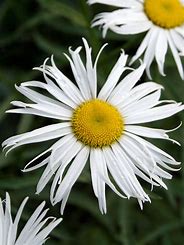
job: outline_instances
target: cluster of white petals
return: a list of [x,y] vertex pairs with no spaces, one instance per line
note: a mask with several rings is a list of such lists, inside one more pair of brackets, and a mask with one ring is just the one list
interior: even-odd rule
[[46,202],[42,202],[36,209],[18,235],[18,225],[25,205],[28,199],[28,197],[25,198],[21,204],[17,212],[16,216],[14,220],[12,219],[11,210],[11,204],[10,197],[8,193],[6,193],[6,197],[4,201],[0,199],[0,244],[3,245],[40,245],[45,244],[45,242],[48,238],[48,236],[53,229],[61,222],[61,218],[57,219],[53,217],[49,217],[45,218],[47,213],[48,209],[43,210],[44,207]]

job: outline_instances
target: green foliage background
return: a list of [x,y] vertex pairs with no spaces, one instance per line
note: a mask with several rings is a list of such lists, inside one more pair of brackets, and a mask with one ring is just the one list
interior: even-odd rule
[[[13,84],[28,80],[43,80],[42,74],[36,71],[32,71],[32,67],[41,65],[45,58],[53,54],[57,65],[66,75],[71,76],[69,65],[62,52],[67,53],[69,45],[75,48],[83,43],[80,37],[85,37],[93,48],[93,54],[96,55],[101,45],[106,42],[110,43],[102,55],[99,62],[99,88],[103,84],[109,72],[119,55],[120,49],[124,49],[130,56],[134,54],[144,35],[121,36],[108,32],[107,37],[104,41],[98,28],[91,28],[90,24],[95,14],[105,10],[113,9],[102,5],[88,6],[85,0],[5,0],[0,2],[0,133],[1,142],[9,136],[25,132],[41,126],[48,125],[51,120],[32,116],[9,115],[4,112],[10,107],[9,102],[14,99],[19,100],[22,96],[16,92]],[[59,244],[68,245],[76,244],[101,245],[112,245],[116,244],[131,245],[160,244],[167,245],[184,244],[184,172],[183,167],[179,172],[173,173],[173,180],[167,181],[168,191],[155,187],[154,192],[150,192],[150,186],[143,184],[152,198],[152,204],[146,203],[142,212],[134,199],[122,200],[111,191],[107,190],[108,215],[101,215],[96,198],[93,193],[88,168],[86,168],[73,188],[63,216],[64,220],[52,233],[46,244],[51,245]],[[30,199],[22,217],[22,225],[30,214],[44,198],[50,208],[50,214],[59,218],[59,204],[52,208],[49,201],[49,186],[39,195],[35,195],[36,184],[43,170],[42,169],[29,173],[23,173],[19,170],[38,153],[50,146],[52,142],[22,147],[12,152],[5,158],[4,153],[0,153],[0,195],[3,199],[7,190],[10,194],[12,201],[12,211],[14,215],[22,199],[28,195]],[[163,98],[172,99],[183,102],[184,83],[179,76],[172,56],[168,53],[166,61],[166,77],[161,77],[155,64],[152,65],[153,80],[164,85]],[[170,136],[182,143],[180,148],[172,143],[157,140],[153,142],[174,156],[177,160],[184,163],[183,138],[183,125],[176,131],[171,133]],[[177,126],[184,118],[184,114],[181,113],[170,119],[150,124],[151,126],[169,129]],[[146,74],[141,81],[148,81]]]

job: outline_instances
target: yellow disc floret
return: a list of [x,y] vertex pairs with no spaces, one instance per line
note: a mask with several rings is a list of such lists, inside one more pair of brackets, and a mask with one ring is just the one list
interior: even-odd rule
[[101,147],[109,146],[117,140],[119,139],[123,132],[124,126],[124,122],[123,118],[118,110],[112,105],[107,102],[97,99],[93,99],[83,103],[76,108],[73,114],[72,121],[72,128],[74,133],[78,140],[87,145],[91,147],[97,148],[98,147],[103,148]]
[[145,0],[144,3],[144,10],[148,18],[156,25],[166,29],[174,28],[183,24],[184,24],[184,7],[180,0]]

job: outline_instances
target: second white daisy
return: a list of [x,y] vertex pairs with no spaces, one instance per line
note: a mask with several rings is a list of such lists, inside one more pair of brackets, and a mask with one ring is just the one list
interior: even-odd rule
[[28,199],[28,197],[25,198],[19,208],[15,217],[14,222],[11,214],[11,202],[10,197],[8,193],[6,193],[6,199],[2,201],[0,197],[0,244],[3,245],[41,245],[46,243],[47,237],[50,233],[63,219],[57,219],[53,217],[49,217],[45,218],[45,217],[49,209],[43,210],[45,203],[44,201],[39,205],[31,216],[26,223],[18,235],[18,226],[20,219],[22,213],[25,205]]
[[[126,69],[127,54],[122,53],[114,66],[101,90],[97,93],[97,74],[96,67],[101,50],[93,64],[91,56],[91,49],[83,38],[86,54],[86,64],[84,65],[79,54],[81,47],[73,51],[69,49],[71,57],[66,55],[70,63],[76,85],[59,70],[51,57],[51,66],[45,64],[37,70],[42,71],[46,82],[32,81],[23,83],[16,89],[34,103],[26,103],[19,101],[13,101],[12,104],[20,108],[7,111],[13,113],[32,114],[57,120],[60,122],[9,138],[3,144],[4,148],[11,150],[19,146],[59,138],[55,144],[34,159],[26,166],[24,171],[31,171],[44,166],[46,167],[37,186],[37,194],[41,191],[54,175],[50,193],[50,198],[53,205],[61,201],[61,213],[62,213],[72,188],[89,158],[93,189],[98,201],[101,212],[106,214],[106,203],[105,190],[107,185],[121,197],[133,197],[137,198],[142,208],[142,202],[151,200],[139,183],[138,176],[153,185],[166,187],[162,179],[169,179],[173,177],[165,170],[174,170],[169,165],[176,165],[180,164],[168,154],[147,141],[143,138],[154,138],[170,140],[166,130],[136,125],[163,119],[169,117],[184,109],[183,104],[170,101],[159,101],[162,86],[152,82],[145,83],[135,86],[145,69],[145,65],[141,64],[139,68],[132,71],[121,80],[121,76]],[[38,164],[31,167],[31,164],[45,154],[50,154]],[[36,92],[31,88],[39,88],[51,95],[44,95],[40,92]],[[110,176],[115,180],[116,186],[112,182]]]
[[149,77],[151,77],[150,70],[150,66],[154,58],[155,58],[158,65],[159,71],[164,76],[164,67],[165,57],[169,46],[170,47],[180,75],[182,79],[184,79],[184,75],[182,63],[180,57],[184,55],[184,3],[180,0],[88,0],[88,4],[100,3],[115,6],[121,8],[110,12],[105,12],[97,15],[94,21],[93,26],[99,25],[103,27],[103,35],[105,36],[108,29],[119,34],[125,35],[129,34],[132,35],[148,31],[146,35],[131,62],[132,63],[140,57],[144,52],[144,62],[146,65],[146,70]]

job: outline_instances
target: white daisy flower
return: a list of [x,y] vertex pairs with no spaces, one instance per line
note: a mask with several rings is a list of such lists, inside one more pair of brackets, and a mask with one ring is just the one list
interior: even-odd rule
[[144,52],[144,62],[146,65],[147,76],[151,77],[150,72],[150,66],[154,58],[155,58],[158,65],[159,72],[164,76],[164,66],[165,58],[168,48],[170,48],[178,69],[181,78],[184,79],[184,75],[182,63],[180,57],[184,55],[184,1],[176,0],[88,0],[88,4],[100,3],[117,7],[120,8],[111,12],[107,12],[101,13],[94,18],[93,27],[98,25],[103,26],[103,36],[105,36],[108,29],[109,29],[116,33],[125,35],[128,34],[135,34],[148,31],[146,35],[138,49],[130,64],[137,60]]
[[[86,62],[84,66],[79,54],[81,46],[75,50],[69,49],[71,57],[65,55],[69,61],[76,85],[59,70],[51,57],[51,66],[44,63],[42,67],[36,69],[42,71],[46,82],[32,81],[23,83],[16,89],[34,103],[26,103],[19,101],[13,101],[12,104],[20,108],[7,111],[13,113],[32,114],[58,120],[59,122],[20,135],[14,136],[4,141],[3,146],[9,151],[19,146],[59,138],[55,144],[28,163],[24,170],[26,172],[45,166],[46,167],[37,185],[37,194],[41,191],[54,175],[50,193],[50,198],[53,205],[61,201],[61,213],[62,213],[73,185],[81,173],[89,158],[93,189],[99,203],[99,207],[102,213],[106,213],[106,204],[105,189],[107,185],[121,197],[133,197],[137,198],[142,208],[142,202],[151,201],[139,182],[138,176],[153,185],[166,187],[161,178],[171,179],[171,175],[163,169],[174,170],[169,165],[179,165],[171,156],[141,137],[149,138],[168,139],[167,130],[151,128],[137,125],[162,119],[169,117],[184,109],[184,106],[173,101],[159,101],[162,86],[153,82],[148,82],[135,86],[145,69],[145,65],[141,64],[139,68],[132,71],[121,80],[121,75],[129,67],[125,67],[128,56],[122,52],[101,90],[97,94],[97,62],[104,45],[93,64],[91,56],[91,49],[83,38],[86,54]],[[29,165],[45,155],[48,156],[38,164],[31,166]],[[44,95],[40,92],[36,92],[31,88],[38,88],[50,94],[50,96]],[[117,186],[112,183],[116,182]]]
[[[10,197],[8,193],[6,193],[6,199],[2,201],[0,198],[0,244],[3,245],[38,245],[45,244],[45,242],[48,238],[47,237],[50,233],[63,219],[57,219],[53,217],[44,218],[47,213],[48,209],[43,210],[45,203],[44,201],[38,206],[25,225],[21,231],[19,235],[17,235],[18,231],[18,225],[22,212],[27,201],[28,197],[25,198],[21,204],[13,222],[11,212],[11,206]],[[51,221],[48,223],[49,219]]]

